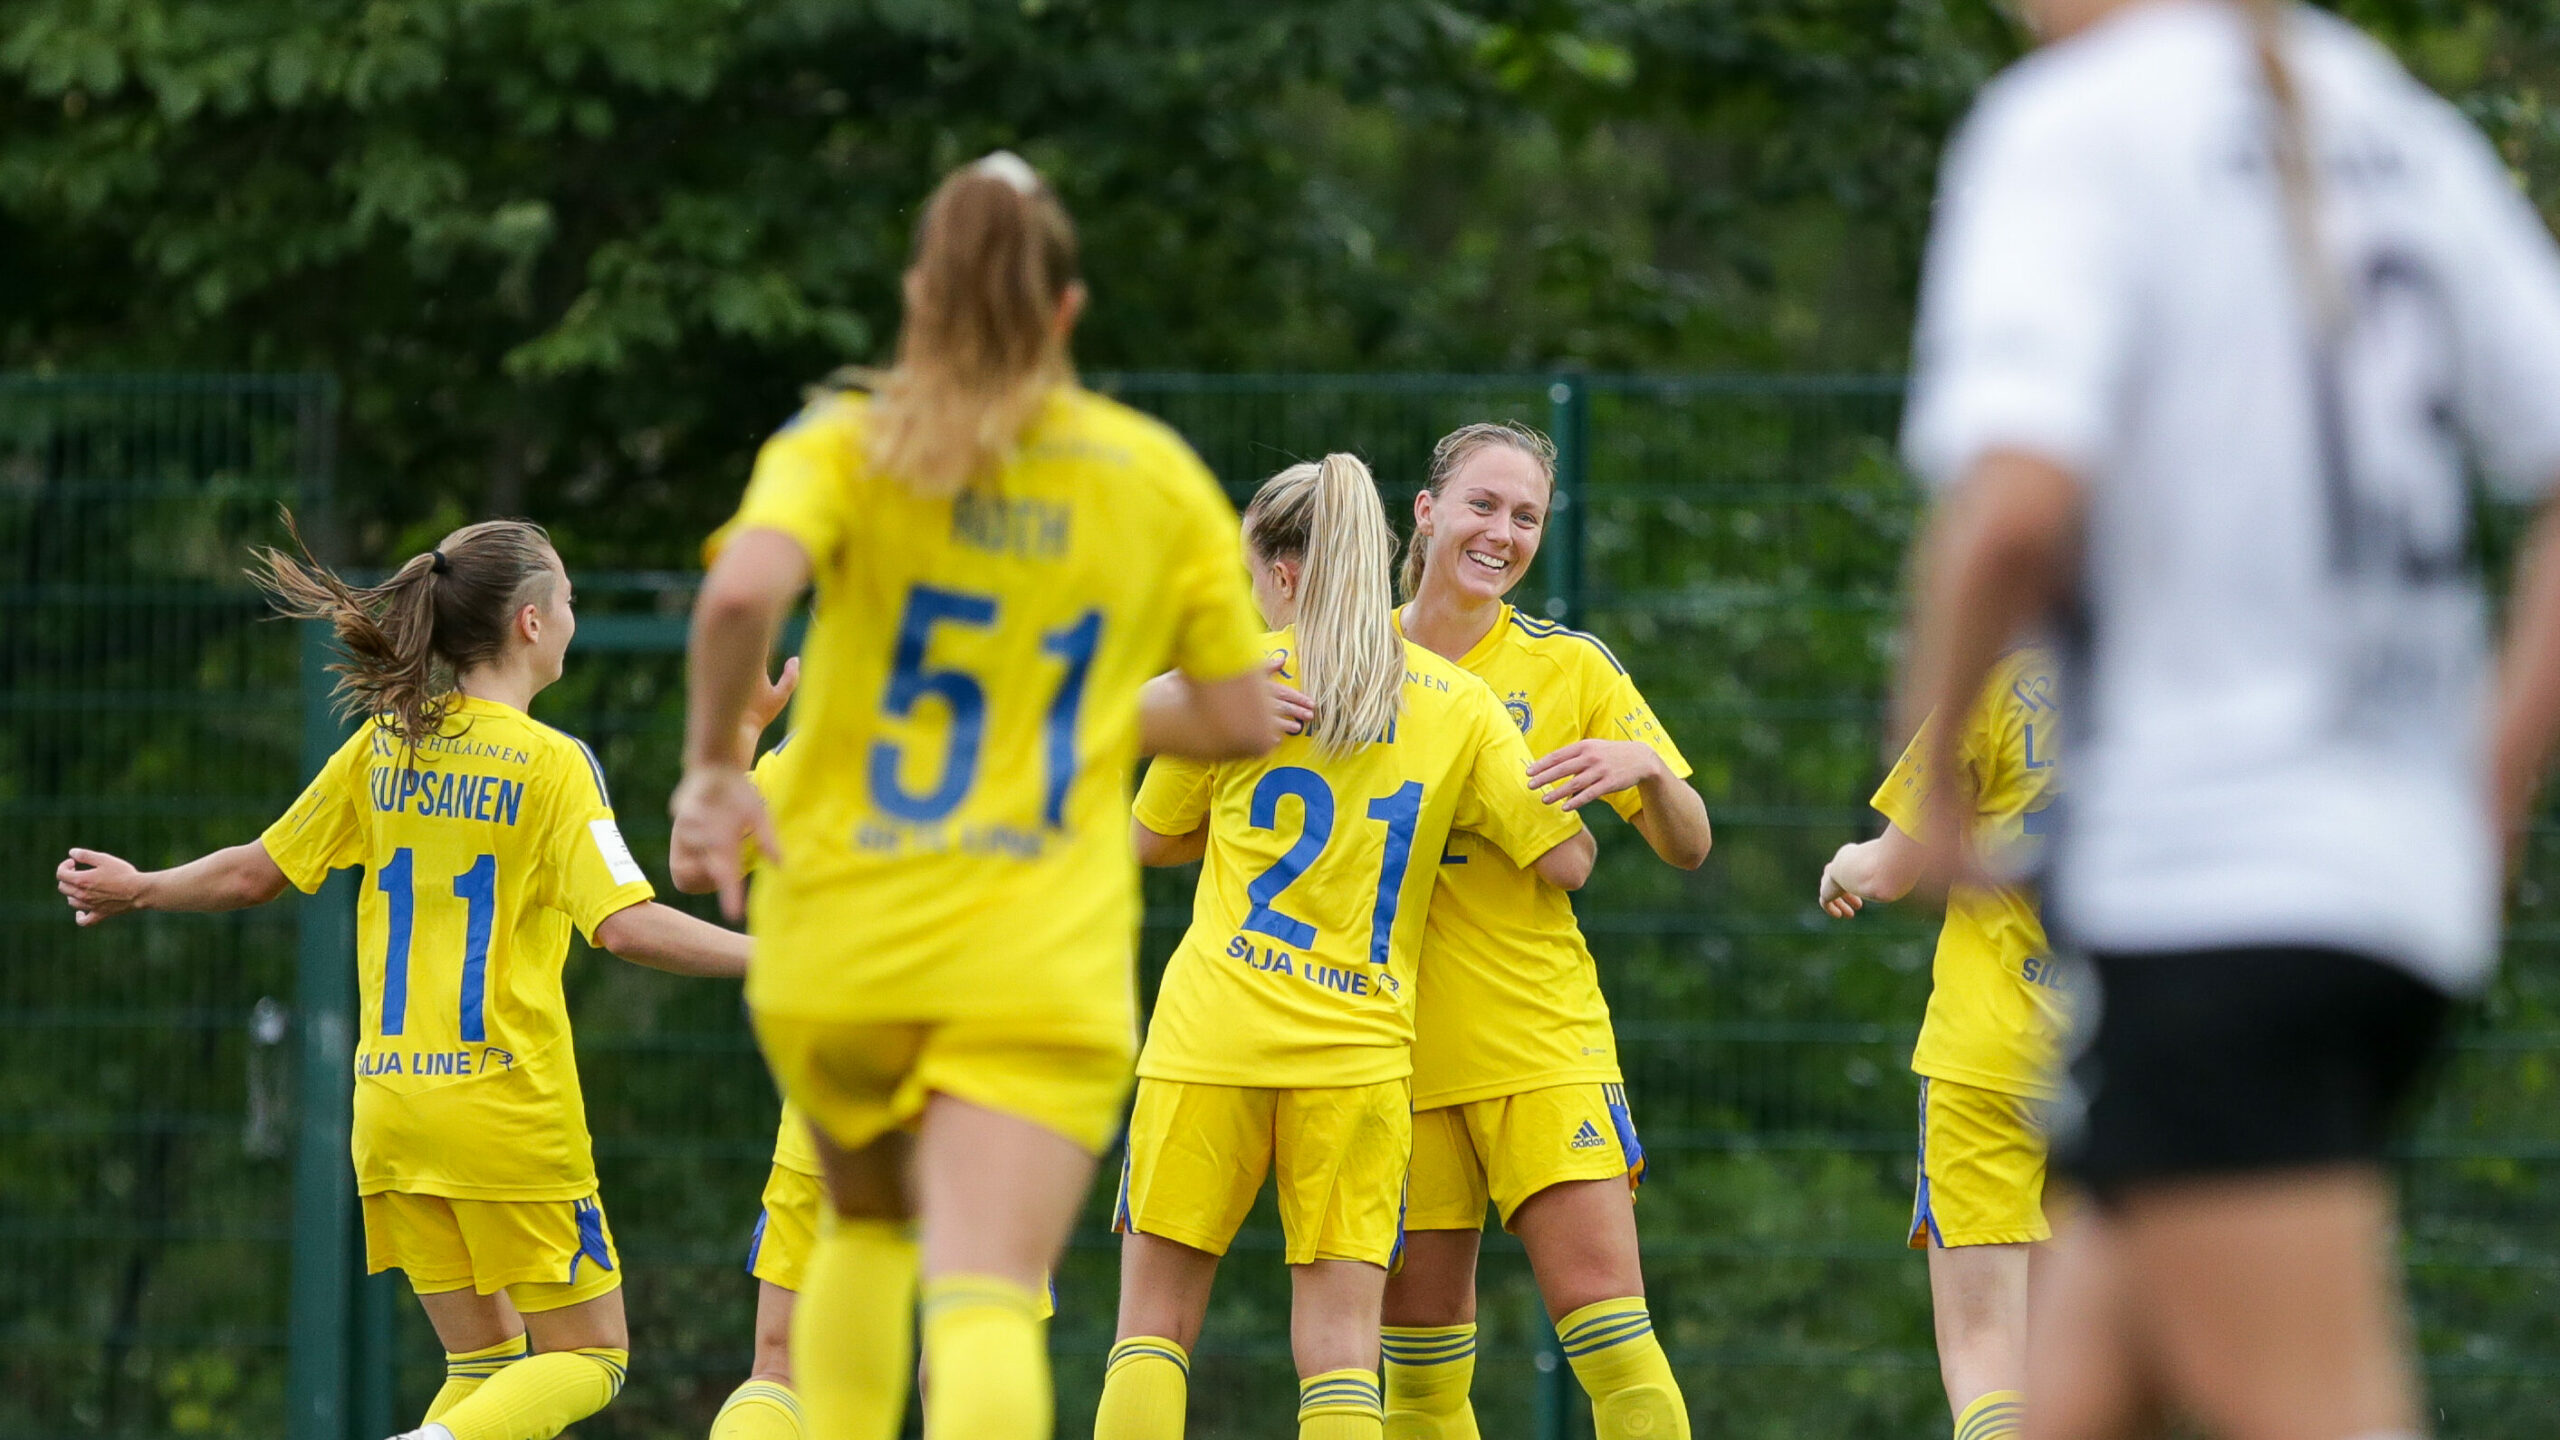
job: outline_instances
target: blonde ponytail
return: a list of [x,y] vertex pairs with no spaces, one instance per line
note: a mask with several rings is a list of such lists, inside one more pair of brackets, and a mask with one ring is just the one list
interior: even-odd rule
[[1369,470],[1356,456],[1334,452],[1318,464],[1296,464],[1267,480],[1247,507],[1244,518],[1249,544],[1262,560],[1298,558],[1302,566],[1297,622],[1299,685],[1316,709],[1311,735],[1324,753],[1341,756],[1386,735],[1398,714],[1404,671],[1403,643],[1393,627],[1389,575],[1396,544]]
[[906,281],[906,304],[894,367],[862,375],[874,395],[868,462],[922,496],[947,497],[991,477],[1018,443],[1050,391],[1074,379],[1058,309],[1080,275],[1074,226],[1054,194],[1026,162],[1007,152],[996,152],[945,177],[924,208]]

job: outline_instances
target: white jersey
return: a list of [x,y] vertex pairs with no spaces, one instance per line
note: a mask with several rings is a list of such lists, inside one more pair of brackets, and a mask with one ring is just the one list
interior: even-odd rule
[[2476,987],[2494,962],[2498,884],[2484,751],[2489,681],[2482,600],[2468,569],[2468,459],[2514,496],[2541,493],[2560,473],[2560,253],[2479,135],[2358,31],[2316,11],[2290,15],[2286,51],[2309,117],[2321,204],[2320,245],[2347,317],[2323,353],[2285,234],[2267,101],[2241,12],[2220,0],[2149,0],[2021,62],[1987,89],[1948,159],[1928,262],[1906,451],[1928,481],[1947,487],[1991,449],[2018,449],[2066,466],[2087,492],[2087,546],[2067,662],[2075,725],[2071,795],[2050,856],[2048,913],[2084,949],[2142,951],[2250,945],[2333,946],[2393,962],[2448,990]]

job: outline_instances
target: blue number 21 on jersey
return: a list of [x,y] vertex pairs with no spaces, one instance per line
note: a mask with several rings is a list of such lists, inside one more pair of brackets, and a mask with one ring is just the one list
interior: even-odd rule
[[[1255,829],[1277,829],[1279,801],[1285,796],[1298,798],[1302,808],[1300,833],[1289,849],[1247,886],[1251,909],[1239,928],[1306,949],[1316,943],[1317,928],[1276,908],[1280,895],[1312,866],[1329,843],[1334,828],[1335,802],[1331,787],[1319,773],[1302,767],[1282,766],[1265,773],[1251,796],[1248,820]],[[1370,959],[1374,965],[1389,964],[1393,931],[1421,811],[1423,785],[1410,780],[1389,795],[1372,800],[1365,809],[1368,818],[1386,823],[1387,833],[1372,920]]]
[[[885,716],[907,719],[928,696],[939,700],[949,713],[948,742],[938,781],[930,790],[910,791],[901,778],[902,748],[886,739],[875,742],[868,757],[869,786],[880,809],[901,820],[926,824],[947,818],[964,800],[976,777],[987,708],[986,690],[979,677],[957,668],[927,668],[926,659],[936,626],[953,625],[980,630],[992,629],[998,621],[997,599],[919,584],[912,588],[896,634],[891,675],[881,702]],[[1068,792],[1077,768],[1075,734],[1085,685],[1100,638],[1102,615],[1091,609],[1070,624],[1042,635],[1041,651],[1062,661],[1063,673],[1045,716],[1043,824],[1054,828],[1062,825]]]

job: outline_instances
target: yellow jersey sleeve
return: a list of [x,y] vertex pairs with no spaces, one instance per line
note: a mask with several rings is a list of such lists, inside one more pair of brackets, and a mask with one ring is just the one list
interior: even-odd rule
[[840,495],[848,472],[845,451],[858,433],[831,421],[828,409],[868,404],[859,398],[838,396],[817,399],[761,445],[737,513],[705,542],[705,563],[715,560],[731,537],[745,529],[764,528],[780,531],[797,541],[817,568],[836,552],[852,509]]
[[[1599,658],[1608,662],[1608,674],[1590,689],[1596,701],[1584,719],[1584,734],[1590,737],[1643,743],[1660,755],[1674,776],[1686,780],[1694,772],[1627,673],[1616,666],[1614,659],[1601,650]],[[1620,817],[1631,820],[1642,808],[1641,790],[1631,787],[1604,797]]]
[[540,783],[546,794],[545,861],[536,898],[567,916],[591,945],[597,925],[617,911],[654,898],[654,891],[619,831],[599,763],[581,740],[562,735],[568,743],[546,755]]
[[1202,680],[1224,680],[1263,664],[1263,639],[1267,631],[1252,599],[1237,516],[1205,467],[1186,447],[1175,444],[1173,492],[1181,512],[1173,542],[1182,558],[1171,579],[1170,601],[1178,611],[1170,664],[1187,675]]
[[1452,828],[1471,832],[1493,844],[1523,870],[1583,827],[1579,816],[1545,803],[1526,780],[1532,759],[1526,741],[1490,688],[1479,681],[1471,687],[1480,703],[1469,705],[1470,720],[1477,734],[1471,762]]
[[1133,814],[1140,823],[1159,834],[1171,836],[1188,835],[1201,827],[1209,819],[1214,791],[1215,766],[1209,763],[1173,756],[1157,756],[1151,762],[1133,805]]
[[1929,733],[1929,721],[1925,720],[1920,729],[1906,746],[1893,768],[1871,798],[1870,805],[1894,826],[1916,840],[1920,834],[1928,789],[1924,742]]
[[360,807],[365,803],[366,787],[364,780],[372,748],[374,724],[360,726],[321,769],[286,813],[262,832],[261,843],[287,880],[303,893],[316,893],[332,870],[365,864],[370,850],[360,820]]

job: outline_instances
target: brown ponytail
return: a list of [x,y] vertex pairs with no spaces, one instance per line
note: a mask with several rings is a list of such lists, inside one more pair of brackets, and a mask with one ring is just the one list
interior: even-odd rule
[[2345,295],[2328,261],[2320,230],[2317,165],[2301,93],[2285,51],[2285,34],[2290,0],[2242,0],[2257,69],[2272,106],[2271,151],[2281,193],[2285,236],[2293,257],[2297,283],[2323,347],[2345,321]]
[[1399,710],[1404,671],[1403,646],[1392,621],[1388,573],[1395,541],[1369,470],[1356,456],[1335,452],[1318,464],[1300,463],[1277,473],[1259,489],[1242,516],[1248,541],[1259,559],[1299,558],[1302,568],[1296,628],[1301,688],[1317,710],[1310,732],[1321,751],[1336,755],[1349,753],[1385,735]]
[[282,517],[299,556],[262,546],[249,573],[284,617],[329,621],[346,659],[329,667],[341,677],[334,696],[341,715],[381,717],[413,752],[420,739],[438,734],[452,709],[455,676],[502,655],[512,618],[523,604],[547,605],[554,580],[555,552],[544,529],[522,519],[483,522],[452,531],[434,551],[411,558],[381,584],[355,587],[314,560],[289,510]]
[[[1438,501],[1457,468],[1479,451],[1499,445],[1519,450],[1538,464],[1552,491],[1555,477],[1556,451],[1553,442],[1544,434],[1523,423],[1506,421],[1470,423],[1441,438],[1434,448],[1424,487]],[[1427,570],[1427,536],[1418,529],[1406,545],[1399,578],[1404,599],[1411,601],[1418,593]]]
[[875,395],[869,459],[874,468],[925,496],[946,497],[995,473],[1052,388],[1072,380],[1072,368],[1057,320],[1060,303],[1080,276],[1073,224],[1053,193],[1030,166],[1009,152],[996,152],[947,176],[925,206],[906,279],[907,301],[894,368],[866,376]]

